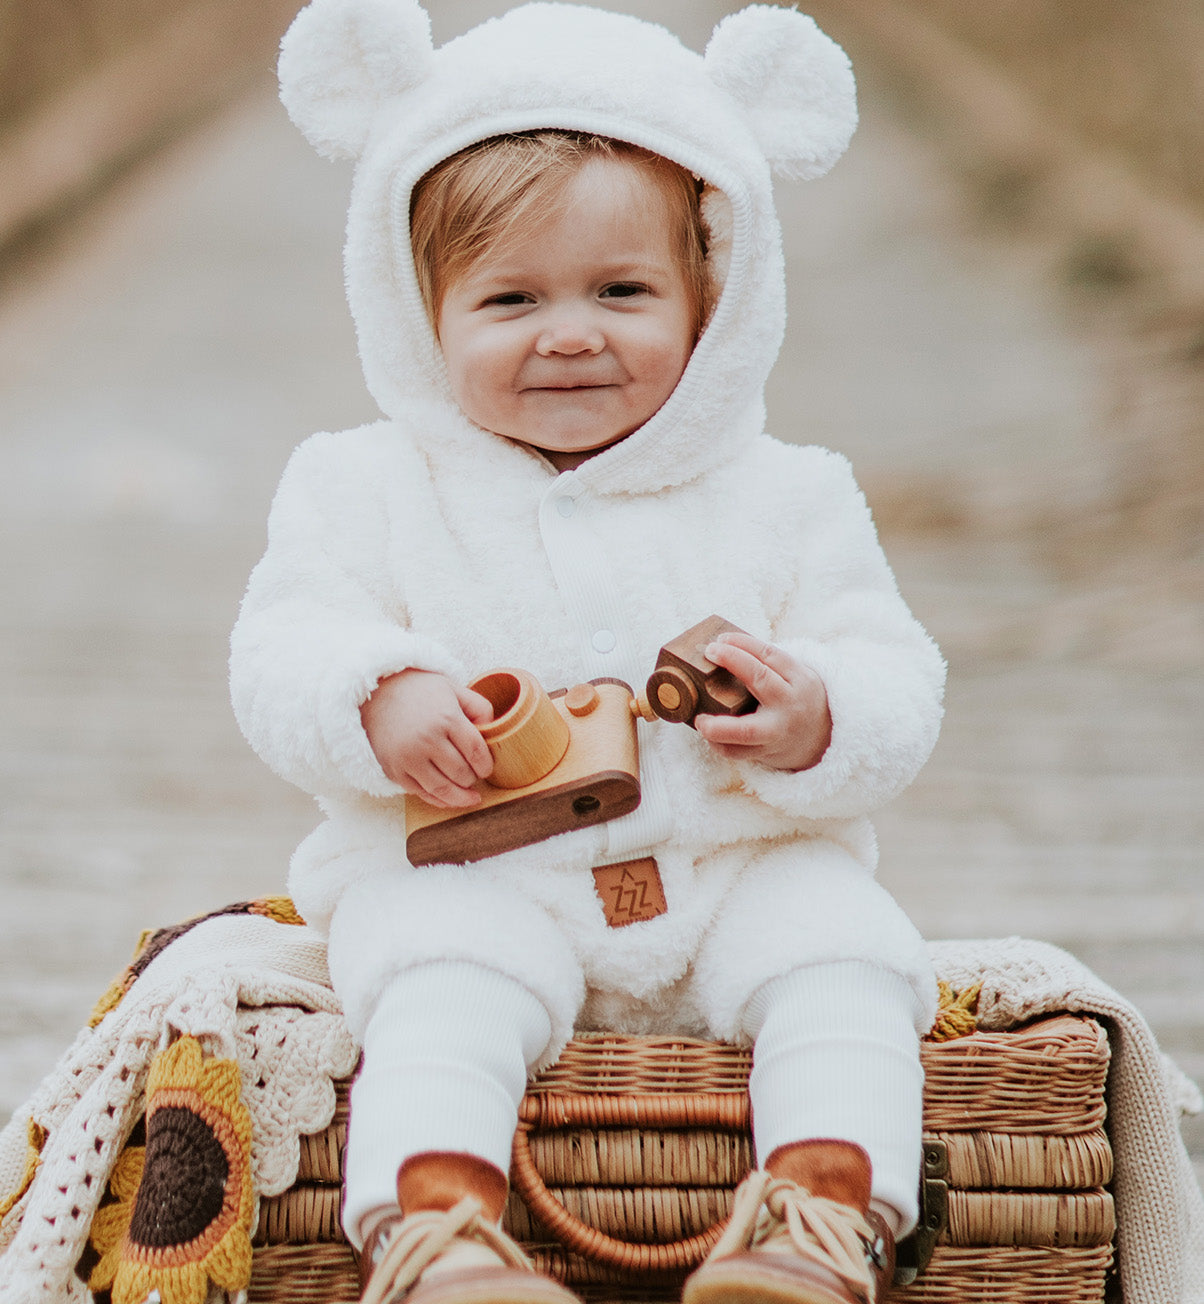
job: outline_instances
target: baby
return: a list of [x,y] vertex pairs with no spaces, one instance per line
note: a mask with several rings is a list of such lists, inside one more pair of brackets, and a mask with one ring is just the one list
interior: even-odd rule
[[[282,95],[295,121],[323,152],[359,158],[348,221],[347,280],[367,381],[386,418],[360,430],[315,436],[295,451],[272,508],[267,552],[252,576],[232,641],[231,688],[242,729],[269,765],[319,798],[326,820],[294,855],[289,887],[306,920],[327,935],[332,980],[365,1053],[352,1096],[343,1223],[362,1254],[366,1301],[563,1304],[572,1294],[537,1274],[499,1228],[518,1106],[529,1074],[554,1060],[575,1027],[701,1035],[754,1043],[751,1091],[758,1169],[741,1188],[725,1235],[685,1285],[687,1304],[761,1300],[871,1304],[889,1284],[894,1240],[916,1221],[922,1077],[917,1046],[934,1013],[934,982],[922,939],[873,877],[877,848],[867,816],[911,781],[936,741],[944,669],[938,652],[902,602],[846,462],[821,448],[780,444],[763,432],[762,387],[781,340],[783,274],[769,170],[804,179],[822,174],[843,151],[855,123],[852,77],[842,53],[799,13],[758,5],[723,20],[701,58],[656,26],[576,5],[527,4],[436,50],[414,0],[316,0],[296,20],[281,50]],[[662,644],[715,611],[750,632],[720,636],[705,654],[750,689],[757,709],[741,716],[699,715],[695,728],[639,723],[641,803],[632,813],[467,864],[412,865],[406,856],[405,795],[451,811],[478,805],[493,765],[481,733],[493,707],[467,683],[495,666],[522,666],[549,688],[605,677],[642,684]],[[595,872],[617,864],[641,877],[654,904],[633,923],[607,910]]]

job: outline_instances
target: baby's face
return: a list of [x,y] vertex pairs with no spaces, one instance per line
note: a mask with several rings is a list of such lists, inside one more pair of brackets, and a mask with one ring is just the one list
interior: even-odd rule
[[465,414],[484,429],[546,451],[559,469],[567,469],[639,428],[662,406],[680,379],[694,345],[694,309],[670,220],[669,197],[656,181],[627,160],[592,159],[569,181],[560,210],[535,222],[521,239],[490,249],[447,289],[438,317],[439,337],[454,397]]

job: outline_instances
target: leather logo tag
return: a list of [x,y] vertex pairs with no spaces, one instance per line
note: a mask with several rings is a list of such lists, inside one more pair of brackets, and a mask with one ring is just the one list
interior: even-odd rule
[[666,912],[667,906],[657,864],[653,856],[604,866],[593,869],[598,894],[602,902],[606,921],[610,927],[619,927],[653,918]]

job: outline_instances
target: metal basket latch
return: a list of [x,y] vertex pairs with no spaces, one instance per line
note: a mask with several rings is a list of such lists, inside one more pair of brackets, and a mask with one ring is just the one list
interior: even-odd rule
[[894,1285],[911,1285],[930,1263],[937,1240],[948,1224],[948,1152],[945,1142],[926,1138],[923,1145],[922,1164],[919,1187],[919,1216],[916,1229],[897,1245]]

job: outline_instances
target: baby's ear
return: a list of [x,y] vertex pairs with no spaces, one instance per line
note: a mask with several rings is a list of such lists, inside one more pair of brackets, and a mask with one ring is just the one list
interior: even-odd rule
[[295,19],[282,40],[278,69],[281,98],[292,120],[319,153],[330,158],[356,157],[362,151],[375,115],[382,102],[419,84],[430,72],[433,50],[429,17],[416,0],[313,0]]
[[755,133],[775,173],[790,179],[808,180],[825,174],[845,151],[857,124],[855,82],[846,54],[818,28],[812,19],[791,9],[756,4],[726,17],[715,28],[705,54],[705,68],[714,83],[738,101],[748,114]]

